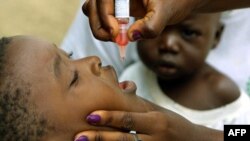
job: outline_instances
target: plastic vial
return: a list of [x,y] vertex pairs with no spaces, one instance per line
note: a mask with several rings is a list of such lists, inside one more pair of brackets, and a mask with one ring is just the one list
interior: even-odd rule
[[129,0],[115,0],[115,16],[117,19],[119,26],[119,33],[115,40],[115,41],[118,46],[121,60],[124,60],[126,56],[126,48],[128,44],[129,40],[128,41],[127,30],[129,22]]

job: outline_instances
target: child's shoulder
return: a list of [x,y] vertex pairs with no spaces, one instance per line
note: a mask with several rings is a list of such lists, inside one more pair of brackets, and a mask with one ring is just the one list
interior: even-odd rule
[[217,72],[213,74],[209,81],[211,89],[212,90],[213,90],[214,97],[219,100],[226,104],[235,101],[240,95],[240,89],[234,81],[230,78],[224,74],[220,72],[216,71]]

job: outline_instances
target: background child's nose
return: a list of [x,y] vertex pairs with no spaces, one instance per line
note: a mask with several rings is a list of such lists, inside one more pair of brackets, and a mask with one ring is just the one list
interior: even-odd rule
[[180,49],[178,41],[178,37],[175,35],[170,34],[166,34],[164,35],[163,35],[160,47],[160,51],[165,52],[178,53]]

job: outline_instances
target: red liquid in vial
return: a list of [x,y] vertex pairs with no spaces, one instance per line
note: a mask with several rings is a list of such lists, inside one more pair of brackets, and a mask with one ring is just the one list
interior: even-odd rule
[[119,46],[126,46],[127,45],[129,41],[128,42],[127,31],[126,29],[122,29],[124,30],[120,30],[120,32],[116,38],[115,41]]
[[119,25],[120,31],[119,29],[119,33],[115,40],[115,41],[117,44],[119,48],[120,57],[122,61],[125,59],[126,53],[126,48],[129,41],[128,39],[127,32],[127,23],[120,23]]

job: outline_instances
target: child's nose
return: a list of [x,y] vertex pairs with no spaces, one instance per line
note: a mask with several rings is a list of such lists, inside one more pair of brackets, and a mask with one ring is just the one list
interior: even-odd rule
[[164,52],[177,53],[178,53],[180,49],[178,41],[178,37],[174,34],[170,34],[172,33],[163,35],[162,41],[160,47],[160,51]]
[[100,75],[101,70],[100,72],[102,64],[100,58],[95,56],[92,56],[87,58],[90,65],[91,72],[96,75]]

